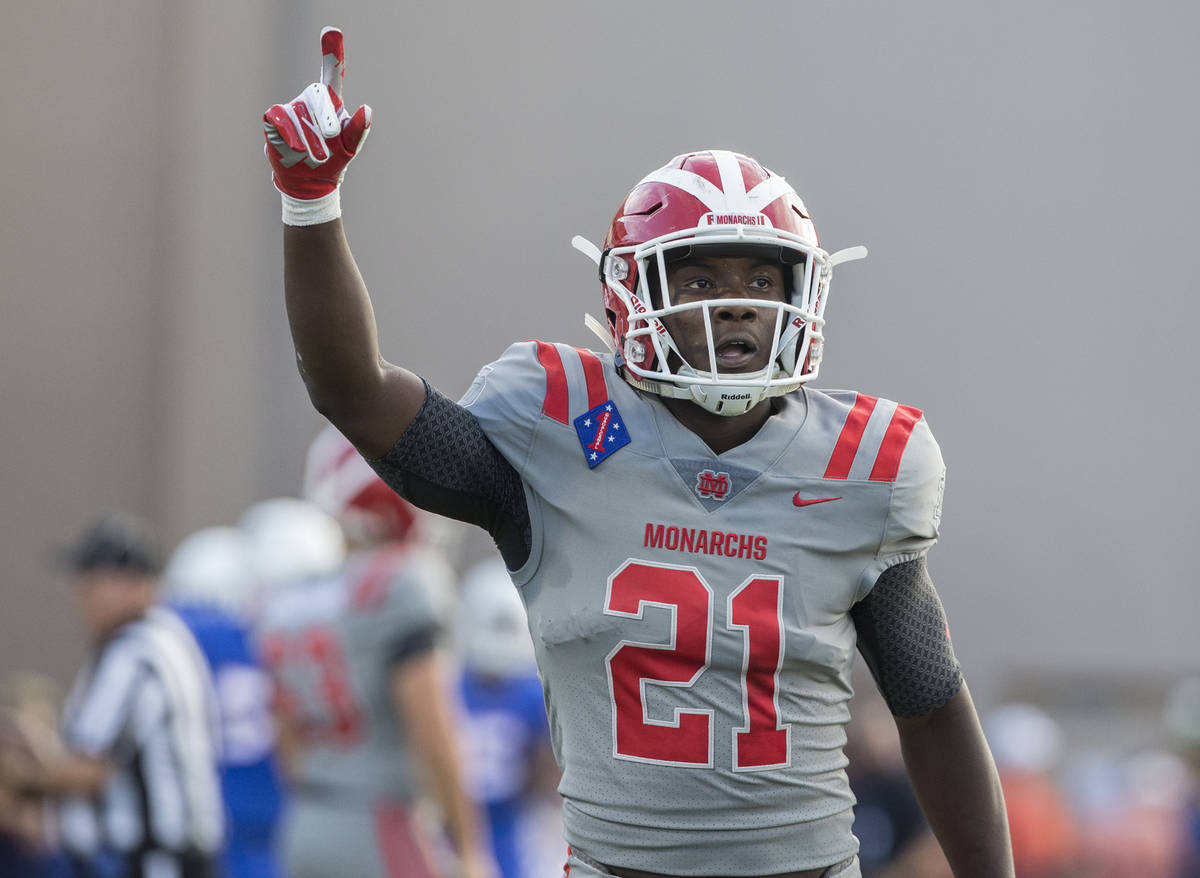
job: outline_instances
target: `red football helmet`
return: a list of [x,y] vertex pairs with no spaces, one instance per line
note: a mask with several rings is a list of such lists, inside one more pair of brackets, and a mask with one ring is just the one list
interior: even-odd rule
[[318,433],[307,453],[304,480],[304,496],[340,523],[351,541],[361,544],[372,544],[383,541],[405,541],[415,539],[420,511],[398,496],[370,467],[351,443],[333,425],[327,425]]
[[[611,223],[602,252],[578,236],[572,243],[599,263],[608,331],[592,318],[589,322],[617,357],[630,384],[664,396],[689,399],[710,411],[728,416],[743,414],[764,398],[789,393],[817,375],[822,353],[823,310],[833,265],[866,256],[866,248],[856,247],[830,255],[820,248],[816,230],[802,200],[785,180],[746,156],[721,149],[682,154],[641,180],[627,196]],[[671,302],[666,269],[669,260],[695,254],[703,247],[770,249],[781,263],[790,282],[790,301],[741,300],[741,304],[775,311],[775,348],[764,369],[751,373],[722,371],[718,367],[711,328],[712,310],[732,301],[720,299],[676,305]],[[687,362],[661,318],[690,309],[702,309],[708,336],[710,372]],[[655,272],[663,301],[652,301],[649,273]],[[667,359],[672,351],[683,363],[674,369]]]

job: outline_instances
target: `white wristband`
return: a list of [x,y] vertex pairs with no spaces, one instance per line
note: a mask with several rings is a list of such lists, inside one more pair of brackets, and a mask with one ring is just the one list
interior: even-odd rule
[[291,197],[281,192],[282,204],[282,220],[284,224],[295,226],[307,226],[328,222],[341,216],[340,189],[334,189],[329,195],[313,200],[302,200]]

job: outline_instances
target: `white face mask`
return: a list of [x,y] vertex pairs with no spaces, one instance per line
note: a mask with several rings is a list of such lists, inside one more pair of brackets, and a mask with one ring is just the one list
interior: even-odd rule
[[[743,415],[764,399],[789,393],[818,374],[823,344],[823,316],[833,265],[867,256],[865,247],[855,247],[830,255],[796,235],[765,226],[711,225],[666,235],[643,244],[612,249],[602,257],[598,248],[578,236],[572,244],[603,266],[602,276],[605,286],[624,307],[628,329],[620,340],[612,330],[590,317],[585,321],[620,359],[626,379],[635,387],[667,397],[688,399],[708,411],[725,416]],[[763,368],[752,372],[723,371],[719,368],[712,327],[714,310],[734,301],[718,299],[674,305],[666,291],[661,308],[650,308],[649,272],[655,272],[659,289],[667,291],[667,254],[686,247],[691,253],[713,246],[767,246],[794,256],[784,268],[791,273],[791,301],[737,298],[736,304],[774,314],[774,346]],[[707,370],[688,363],[662,318],[695,310],[702,311],[707,343]],[[630,290],[631,262],[637,266],[637,291]],[[679,357],[680,365],[671,367],[671,353]]]

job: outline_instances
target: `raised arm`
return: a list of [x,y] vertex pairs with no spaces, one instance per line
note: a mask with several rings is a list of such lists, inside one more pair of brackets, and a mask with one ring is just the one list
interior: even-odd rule
[[344,53],[342,33],[327,27],[321,34],[322,64],[320,81],[310,85],[290,103],[273,105],[264,115],[267,157],[272,167],[273,181],[283,198],[285,281],[287,310],[299,368],[314,406],[368,457],[381,457],[396,441],[414,418],[424,399],[424,384],[415,374],[384,361],[379,352],[376,327],[370,299],[347,242],[341,222],[339,187],[347,165],[361,148],[371,127],[372,113],[365,104],[351,116],[343,104]]
[[420,409],[425,393],[423,381],[413,373],[385,361],[380,355],[373,309],[364,284],[352,256],[339,219],[313,226],[284,226],[285,289],[287,310],[299,370],[314,406],[368,457],[377,458],[385,454],[403,433]]

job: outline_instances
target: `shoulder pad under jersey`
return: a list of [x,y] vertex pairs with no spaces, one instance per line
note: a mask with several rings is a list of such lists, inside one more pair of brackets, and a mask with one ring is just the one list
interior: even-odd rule
[[875,564],[869,577],[868,588],[883,570],[895,564],[922,557],[937,541],[942,511],[942,503],[945,480],[945,467],[939,447],[923,415],[914,423],[910,434],[897,459],[887,523]]
[[567,345],[533,340],[512,344],[498,360],[484,367],[459,402],[475,416],[489,439],[522,475],[533,434],[542,422],[549,421],[568,426],[574,417],[609,399],[602,361],[596,353]]

